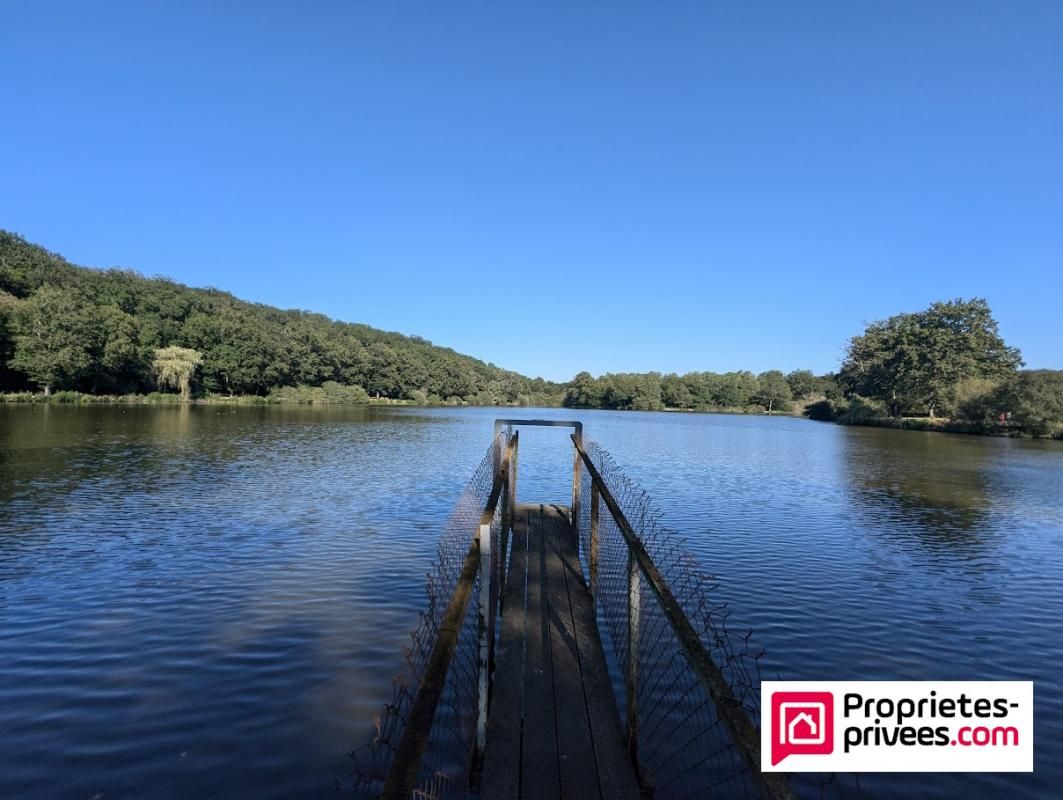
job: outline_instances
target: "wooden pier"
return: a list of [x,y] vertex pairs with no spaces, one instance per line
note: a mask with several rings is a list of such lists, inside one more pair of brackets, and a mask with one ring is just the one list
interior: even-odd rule
[[627,751],[596,620],[593,602],[580,566],[576,536],[569,522],[569,508],[555,505],[518,504],[514,510],[513,530],[487,736],[481,795],[486,798],[639,798],[639,786]]
[[[689,559],[676,561],[670,550],[655,550],[672,572],[664,573],[584,445],[580,421],[496,419],[495,439],[469,486],[482,510],[477,521],[463,515],[445,568],[429,586],[450,586],[444,612],[424,617],[427,634],[418,639],[415,693],[389,707],[387,719],[378,720],[378,745],[388,758],[382,787],[368,796],[387,800],[476,796],[490,800],[569,798],[611,800],[749,794],[777,800],[794,800],[785,776],[761,772],[759,733],[747,710],[748,695],[738,695],[705,643],[711,642],[724,662],[736,652],[720,644],[726,634],[705,625],[713,607]],[[574,448],[571,505],[517,502],[519,426],[569,427]],[[448,708],[450,728],[434,751],[429,742],[440,703]],[[612,620],[613,644],[616,661],[608,663],[599,631],[599,613]],[[625,713],[622,719],[609,665],[622,672]],[[584,474],[589,488],[588,530],[580,531]],[[656,524],[636,494],[637,524]],[[692,622],[672,587],[674,581],[697,614]],[[742,676],[741,665],[732,659],[729,674]],[[603,515],[608,515],[610,536],[601,535]],[[610,580],[602,582],[602,563],[608,565]],[[450,670],[456,658],[462,665],[457,675]],[[365,787],[378,787],[371,773]],[[656,625],[643,624],[651,612]]]

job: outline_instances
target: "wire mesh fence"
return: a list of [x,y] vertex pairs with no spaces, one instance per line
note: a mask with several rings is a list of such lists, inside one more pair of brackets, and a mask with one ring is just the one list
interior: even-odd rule
[[[371,799],[381,794],[411,709],[464,564],[491,493],[498,465],[512,433],[506,428],[493,440],[461,495],[439,539],[437,560],[426,578],[426,604],[406,652],[406,669],[394,681],[393,696],[374,720],[375,733],[371,741],[351,753],[354,764],[354,797]],[[427,740],[413,797],[429,799],[466,797],[468,787],[476,728],[478,667],[477,610],[481,588],[478,574],[464,616],[445,684]],[[498,502],[491,526],[491,554],[498,554],[504,504]]]
[[[778,796],[777,788],[767,786],[732,724],[737,709],[758,729],[760,718],[760,660],[764,652],[755,648],[750,631],[729,626],[727,605],[713,599],[714,582],[685,548],[682,539],[664,525],[661,511],[598,443],[588,440],[583,445],[621,511],[671,591],[730,690],[721,716],[721,698],[714,697],[690,662],[683,644],[646,577],[636,567],[633,580],[628,543],[604,501],[599,505],[595,556],[596,570],[591,570],[592,476],[583,470],[579,527],[582,562],[596,600],[599,630],[612,646],[611,677],[623,718],[635,726],[636,758],[641,780],[657,799],[716,796],[730,798]],[[793,775],[784,789],[800,797],[833,797],[854,794],[833,775]],[[635,675],[634,714],[629,714],[628,675]],[[638,610],[629,617],[629,604]]]
[[[683,540],[664,525],[661,511],[598,443],[586,440],[583,447],[615,505],[621,524],[606,504],[592,501],[595,483],[588,469],[582,470],[577,511],[581,562],[595,598],[598,627],[608,652],[610,675],[623,719],[627,719],[634,757],[644,789],[656,798],[839,797],[860,794],[855,777],[844,784],[834,775],[792,775],[785,779],[761,776],[751,741],[760,720],[761,652],[754,647],[752,633],[728,624],[728,607],[713,599],[714,582],[685,548]],[[514,440],[508,427],[497,434],[465,488],[440,537],[437,560],[426,578],[426,605],[406,653],[407,669],[395,680],[393,698],[376,718],[373,740],[354,752],[354,797],[372,798],[382,794],[451,600],[472,547],[507,447]],[[478,708],[478,613],[481,575],[477,570],[434,718],[426,731],[427,741],[411,797],[422,798],[466,797],[470,792]],[[505,562],[499,558],[506,502],[497,502],[491,524],[491,574],[498,587],[504,586]],[[637,539],[649,560],[653,577],[634,560],[627,536]],[[665,585],[678,605],[666,610],[652,584]],[[706,679],[705,662],[690,656],[692,637],[697,650],[711,662],[712,678]],[[677,632],[677,615],[690,624],[685,634]],[[467,572],[461,586],[469,587]]]

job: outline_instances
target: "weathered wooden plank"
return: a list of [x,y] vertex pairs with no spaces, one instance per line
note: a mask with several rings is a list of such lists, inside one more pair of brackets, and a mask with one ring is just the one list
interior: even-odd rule
[[545,551],[543,545],[543,511],[541,506],[529,516],[529,547],[527,593],[527,637],[526,642],[524,728],[522,747],[521,796],[527,798],[560,798],[560,782],[556,728],[555,703],[549,629],[547,623],[547,599],[544,595],[545,563]]
[[637,800],[639,793],[634,771],[626,755],[620,720],[597,627],[593,605],[579,562],[577,542],[564,507],[542,507],[536,504],[517,506],[494,684],[488,727],[488,738],[480,795],[490,799],[575,798]]
[[556,731],[562,798],[593,798],[601,796],[595,759],[595,748],[589,725],[580,656],[573,619],[569,588],[562,553],[562,539],[573,536],[566,511],[555,506],[546,506],[542,515],[543,529],[547,624],[549,630],[556,713]]
[[588,720],[595,752],[594,756],[600,787],[600,795],[603,799],[638,800],[640,793],[635,771],[628,756],[621,727],[618,708],[611,683],[604,651],[598,630],[593,599],[585,582],[579,559],[575,532],[570,531],[560,537],[560,552],[563,562],[572,616],[574,636],[577,646]]
[[488,726],[487,746],[481,785],[481,797],[503,800],[519,797],[523,711],[526,611],[525,605],[528,555],[528,508],[521,507],[515,510],[508,572],[503,603],[503,612]]

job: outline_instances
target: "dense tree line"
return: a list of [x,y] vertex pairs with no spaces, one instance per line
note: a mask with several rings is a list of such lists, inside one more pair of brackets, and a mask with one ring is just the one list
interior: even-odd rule
[[1042,435],[1063,431],[1063,371],[1023,371],[1020,352],[1003,341],[985,299],[955,300],[874,322],[850,341],[839,373],[818,376],[807,370],[780,372],[609,373],[596,377],[583,371],[566,385],[528,378],[421,339],[329,319],[321,315],[244,302],[222,291],[193,288],[124,270],[97,270],[76,266],[14,234],[0,231],[0,391],[75,390],[96,394],[142,393],[159,388],[190,394],[257,395],[303,402],[361,402],[373,397],[432,403],[563,405],[575,408],[788,411],[796,400],[815,418],[860,422],[886,417],[943,416]]
[[368,326],[338,322],[318,314],[285,310],[241,301],[222,291],[190,288],[165,279],[148,279],[132,271],[91,269],[75,266],[14,234],[0,231],[0,390],[76,390],[93,393],[149,392],[166,383],[157,354],[165,348],[180,348],[200,354],[188,390],[200,393],[262,395],[278,387],[320,387],[327,383],[363,388],[370,396],[424,402],[462,401],[485,403],[559,404],[563,387],[541,379],[530,379],[420,339],[378,330]]
[[785,375],[776,369],[757,374],[746,371],[724,373],[694,372],[683,375],[652,373],[608,373],[596,378],[585,372],[580,373],[566,386],[564,405],[575,408],[597,408],[639,410],[677,409],[686,410],[761,410],[769,412],[789,410],[791,401],[826,395],[836,391],[832,375],[816,376],[809,370],[797,370]]

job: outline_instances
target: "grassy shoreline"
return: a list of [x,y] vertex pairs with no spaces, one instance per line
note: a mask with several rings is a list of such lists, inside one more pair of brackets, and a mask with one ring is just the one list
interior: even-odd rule
[[873,427],[926,432],[946,433],[1015,438],[1051,440],[1063,440],[1063,430],[1057,431],[1043,435],[1035,435],[1022,431],[1018,427],[1005,423],[921,417],[903,417],[897,418],[881,417],[865,419],[858,422],[837,423],[860,427]]
[[[439,402],[420,402],[409,399],[370,398],[355,400],[302,393],[294,396],[286,394],[254,395],[210,395],[183,399],[179,394],[162,392],[116,395],[88,393],[64,390],[47,395],[40,392],[16,392],[0,393],[0,404],[107,405],[365,405],[377,405],[423,407],[496,407],[500,408],[527,407],[564,408],[561,404],[556,406],[542,405],[526,406],[510,403],[483,404],[474,402],[451,400]],[[644,410],[671,413],[749,415],[769,415],[762,407],[752,406],[735,407],[681,408],[664,407]],[[802,407],[773,411],[769,416],[802,417]],[[595,409],[569,408],[574,413],[585,410],[607,410],[626,411],[639,409]]]
[[512,403],[485,405],[465,401],[445,400],[437,403],[416,401],[409,399],[374,398],[354,399],[311,393],[256,395],[210,395],[183,399],[179,394],[159,392],[144,394],[102,395],[72,391],[57,391],[49,395],[39,392],[16,392],[0,393],[0,405],[109,405],[164,406],[204,405],[219,406],[398,406],[428,408],[445,407],[493,407],[502,408],[523,407]]
[[419,405],[409,400],[396,400],[385,398],[370,398],[361,402],[353,402],[345,400],[315,399],[292,399],[274,396],[244,395],[212,395],[185,400],[178,394],[155,392],[147,394],[101,395],[71,391],[57,391],[48,396],[42,393],[24,392],[0,393],[0,404],[96,405],[267,405]]

